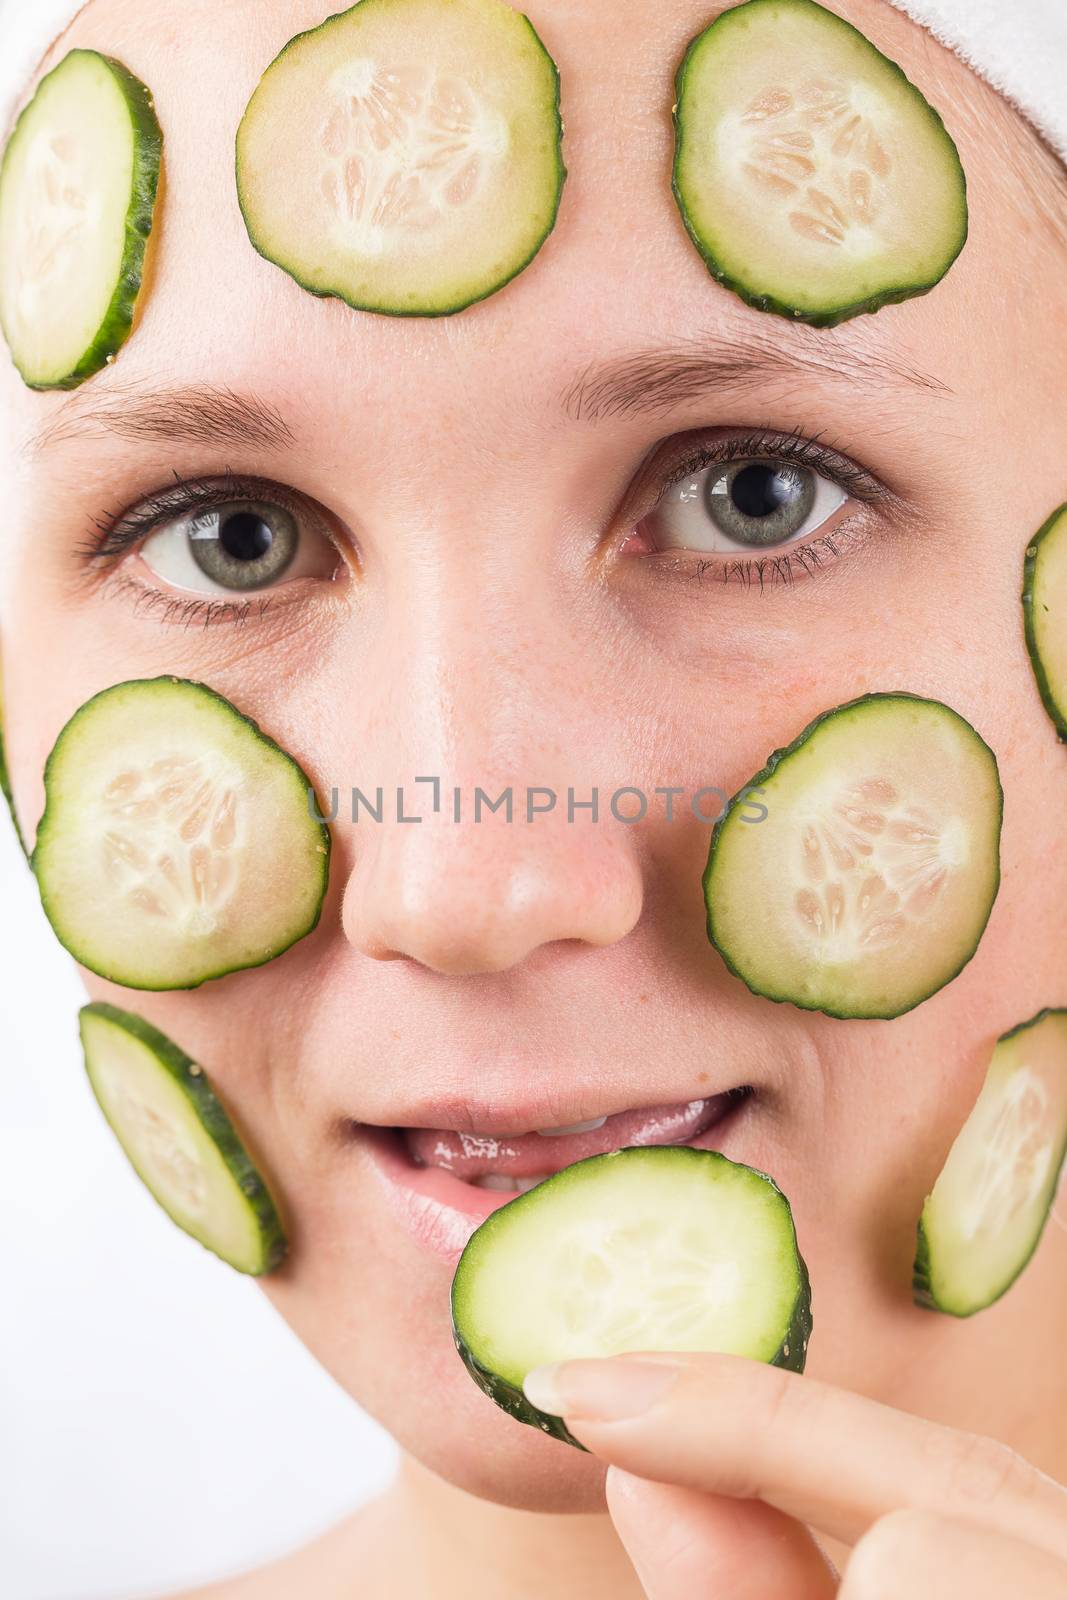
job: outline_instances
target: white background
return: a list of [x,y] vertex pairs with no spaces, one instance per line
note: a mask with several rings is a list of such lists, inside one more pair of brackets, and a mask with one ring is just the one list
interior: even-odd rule
[[[6,817],[0,814],[0,1595],[5,1600],[132,1600],[241,1569],[300,1543],[375,1491],[391,1474],[395,1448],[311,1360],[253,1285],[216,1261],[169,1223],[129,1169],[87,1089],[77,1040],[76,1013],[84,998],[69,959],[54,942]],[[75,0],[0,0],[0,114],[56,31],[76,9]]]
[[231,1271],[171,1225],[130,1170],[88,1090],[77,1042],[76,1015],[84,996],[69,959],[54,941],[5,815],[0,815],[0,1595],[6,1600],[138,1600],[157,1591],[194,1584],[259,1562],[311,1536],[388,1481],[395,1458],[393,1443],[313,1363],[252,1282]]

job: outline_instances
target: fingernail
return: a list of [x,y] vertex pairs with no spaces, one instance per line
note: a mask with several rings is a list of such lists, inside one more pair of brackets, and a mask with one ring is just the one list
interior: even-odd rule
[[670,1361],[657,1362],[611,1358],[572,1361],[541,1366],[528,1373],[523,1384],[524,1393],[532,1405],[550,1414],[594,1421],[612,1421],[635,1417],[648,1409],[667,1392],[680,1375],[681,1365]]

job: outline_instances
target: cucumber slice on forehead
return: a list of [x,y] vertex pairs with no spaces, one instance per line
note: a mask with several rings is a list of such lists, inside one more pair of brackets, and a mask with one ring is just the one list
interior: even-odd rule
[[[740,791],[713,832],[704,883],[710,937],[732,971],[760,996],[841,1017],[891,1018],[909,1010],[947,984],[974,955],[999,888],[999,843],[1003,802],[996,758],[965,719],[938,702],[900,693],[866,696],[819,717]],[[766,819],[746,822],[743,801],[752,789],[762,790]]]
[[993,1304],[1016,1281],[1036,1251],[1054,1200],[1067,1151],[1067,1010],[1046,1010],[1002,1037],[996,1044],[982,1091],[924,1207],[919,1227],[914,1279],[915,1302],[925,1307],[965,1318]]
[[940,117],[899,68],[842,18],[809,0],[752,0],[724,12],[690,44],[676,78],[674,191],[689,233],[715,278],[757,308],[824,326],[927,292],[942,278],[963,247],[967,232],[966,183],[958,152]]
[[607,1356],[628,1351],[711,1351],[737,1354],[802,1372],[812,1326],[810,1287],[787,1200],[770,1178],[714,1152],[684,1146],[629,1147],[578,1161],[493,1212],[471,1237],[456,1268],[452,1288],[453,1335],[460,1354],[474,1382],[511,1416],[577,1445],[561,1419],[538,1410],[524,1396],[522,1381],[534,1366],[579,1357]]
[[440,315],[455,312],[499,289],[530,262],[554,226],[564,178],[557,70],[527,18],[499,0],[364,0],[291,41],[265,72],[245,112],[237,137],[236,187],[254,248],[315,294],[339,297],[356,308],[398,315]]
[[286,1253],[286,1237],[270,1194],[201,1068],[146,1020],[101,1002],[83,1008],[79,1020],[87,1072],[97,1101],[131,1163],[158,1203],[178,1226],[239,1271],[259,1276],[277,1266]]
[[1026,554],[1023,600],[1027,644],[1042,699],[1062,741],[1067,741],[1067,508],[1066,504],[1051,516],[1035,537]]
[[192,988],[213,977],[269,962],[311,931],[317,923],[327,883],[330,835],[312,815],[313,792],[303,771],[257,725],[204,685],[171,678],[127,682],[102,692],[80,709],[61,732],[45,769],[46,805],[32,859],[45,911],[60,941],[85,967],[126,987],[149,990]]
[[14,362],[25,382],[34,388],[73,388],[110,361],[129,335],[142,279],[146,244],[153,223],[163,137],[146,87],[117,61],[89,50],[73,50],[43,79],[15,125],[0,166],[0,322]]

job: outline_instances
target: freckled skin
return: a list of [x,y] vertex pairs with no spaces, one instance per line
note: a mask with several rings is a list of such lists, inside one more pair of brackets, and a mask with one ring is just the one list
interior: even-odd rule
[[[773,1175],[790,1198],[815,1291],[810,1372],[926,1416],[995,1435],[1067,1479],[1067,1233],[1050,1227],[1032,1266],[1002,1305],[964,1326],[911,1308],[910,1269],[921,1204],[979,1088],[995,1037],[1045,1005],[1064,1004],[1062,907],[1067,897],[1067,762],[1039,700],[1026,657],[1018,596],[1026,541],[1067,493],[1064,243],[1039,209],[1047,174],[1016,117],[954,59],[879,0],[841,0],[837,8],[902,65],[945,115],[969,177],[971,241],[933,294],[810,337],[819,352],[874,350],[936,376],[951,395],[808,382],[701,399],[651,421],[625,417],[596,429],[560,417],[557,397],[586,362],[673,337],[781,339],[796,332],[715,286],[686,236],[669,190],[671,77],[683,47],[714,9],[696,0],[592,8],[575,0],[540,0],[534,21],[562,72],[569,178],[557,229],[532,265],[504,291],[451,320],[365,317],[307,294],[250,249],[233,192],[233,131],[261,71],[293,33],[322,19],[322,0],[190,0],[179,23],[143,0],[91,0],[46,65],[76,43],[113,52],[152,87],[166,138],[166,200],[135,332],[113,368],[92,381],[101,396],[124,383],[224,384],[278,407],[299,435],[295,445],[245,450],[96,438],[32,463],[21,447],[65,402],[27,391],[0,366],[0,476],[6,484],[0,598],[9,769],[29,835],[44,804],[40,772],[58,730],[80,703],[111,682],[168,672],[205,680],[268,730],[324,788],[403,783],[421,771],[494,795],[509,782],[573,788],[716,784],[732,792],[819,712],[870,690],[904,689],[948,702],[997,750],[1007,797],[1001,894],[977,957],[947,990],[893,1023],[841,1022],[753,998],[706,945],[700,882],[710,830],[686,814],[627,827],[544,818],[536,825],[337,826],[330,893],[318,931],[275,964],[197,990],[131,1000],[210,1070],[280,1191],[292,1226],[289,1264],[262,1286],[308,1347],[411,1457],[394,1500],[344,1534],[345,1559],[395,1574],[412,1555],[387,1539],[391,1503],[422,1519],[427,1541],[465,1527],[510,1596],[582,1594],[627,1595],[632,1581],[602,1517],[530,1524],[501,1508],[601,1511],[603,1467],[507,1419],[469,1381],[451,1345],[447,1268],[397,1231],[365,1169],[332,1133],[340,1115],[392,1122],[402,1101],[489,1093],[506,1105],[548,1077],[561,1102],[592,1059],[611,1107],[676,1100],[754,1080],[762,1092],[725,1149]],[[763,427],[823,436],[891,484],[905,508],[858,513],[837,560],[788,587],[686,580],[628,545],[624,497],[654,445],[688,429]],[[278,604],[261,622],[185,629],[144,610],[118,585],[75,579],[89,522],[166,484],[231,468],[297,487],[346,524],[359,553],[345,582]],[[313,1553],[296,1573],[332,1596],[334,1564]],[[463,1593],[456,1555],[440,1558],[442,1594]],[[93,978],[91,995],[128,1006],[132,996]]]

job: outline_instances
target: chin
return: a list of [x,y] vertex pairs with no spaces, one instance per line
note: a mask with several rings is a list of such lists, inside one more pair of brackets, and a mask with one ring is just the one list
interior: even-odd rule
[[593,1457],[515,1420],[491,1401],[470,1379],[454,1346],[447,1310],[442,1314],[440,1284],[408,1280],[406,1288],[393,1263],[371,1257],[360,1263],[360,1272],[349,1274],[335,1252],[305,1248],[300,1263],[260,1281],[262,1289],[302,1342],[353,1401],[386,1430],[403,1451],[439,1477],[467,1493],[503,1506],[540,1512],[603,1512],[605,1466]]

